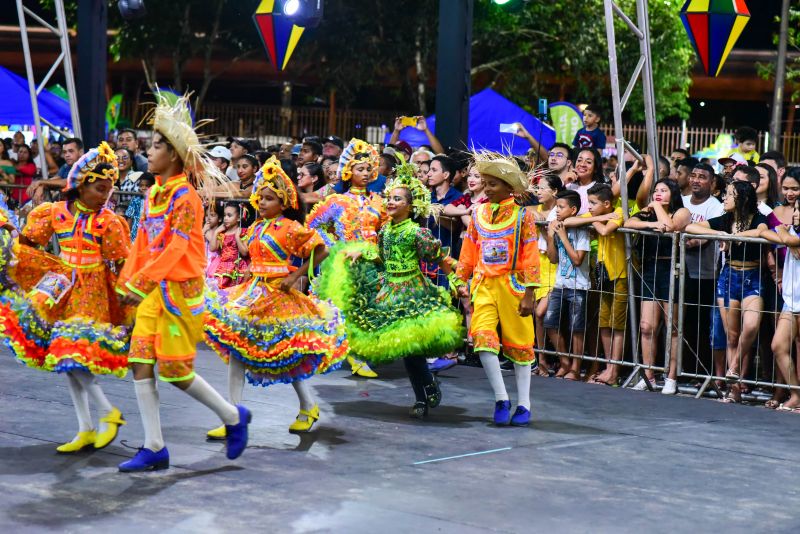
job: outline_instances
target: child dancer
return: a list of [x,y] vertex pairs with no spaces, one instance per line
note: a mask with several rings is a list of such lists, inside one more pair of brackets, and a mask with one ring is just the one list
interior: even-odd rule
[[[471,293],[473,308],[471,332],[477,352],[495,395],[494,424],[499,425],[511,425],[524,426],[530,422],[530,367],[535,359],[533,348],[535,340],[533,320],[529,317],[533,312],[534,289],[539,283],[539,254],[534,213],[516,204],[513,194],[524,195],[528,188],[528,178],[519,168],[514,159],[487,152],[475,153],[476,167],[483,177],[489,202],[474,211],[462,248],[457,272],[460,279],[466,283],[472,276]],[[518,405],[512,417],[498,358],[501,343],[506,358],[514,362],[518,399]],[[498,324],[502,331],[502,341],[497,335]]]
[[247,232],[247,228],[242,228],[246,213],[244,207],[239,203],[230,201],[225,204],[223,214],[223,223],[217,227],[208,246],[212,253],[217,252],[220,257],[213,275],[219,288],[226,288],[237,285],[243,282],[248,268],[247,254],[248,256],[247,246],[242,239]]
[[415,177],[416,169],[412,164],[401,164],[396,169],[396,177],[387,184],[386,208],[391,219],[380,231],[377,244],[355,242],[338,246],[338,253],[326,263],[314,287],[320,296],[332,299],[347,317],[346,326],[352,350],[371,362],[382,363],[403,358],[416,400],[409,413],[413,417],[421,418],[441,402],[441,392],[428,367],[425,357],[443,355],[463,345],[463,334],[460,315],[451,305],[451,298],[444,289],[436,286],[420,270],[420,260],[438,263],[449,276],[453,285],[464,285],[451,274],[454,261],[442,253],[441,244],[424,225],[432,210],[430,191]]
[[[378,231],[386,220],[386,215],[381,197],[374,193],[367,193],[366,186],[377,177],[379,158],[377,150],[370,144],[353,137],[342,154],[339,161],[338,174],[344,185],[345,193],[331,195],[312,209],[306,223],[309,228],[318,230],[327,246],[333,246],[337,241],[377,243]],[[378,375],[364,362],[350,355],[347,358],[353,374],[366,378],[374,378]]]
[[[84,155],[70,169],[66,187],[66,201],[41,204],[30,213],[19,238],[18,261],[14,274],[15,280],[28,296],[3,300],[1,333],[20,361],[34,368],[66,373],[79,425],[78,432],[73,440],[58,447],[57,452],[74,453],[88,448],[99,449],[111,443],[117,435],[118,427],[125,424],[120,411],[109,402],[95,378],[99,374],[113,374],[121,377],[126,374],[129,331],[124,327],[126,312],[118,306],[113,290],[117,269],[129,252],[130,244],[127,225],[105,206],[118,175],[114,151],[105,142]],[[38,248],[46,246],[55,233],[61,252],[57,258]],[[101,415],[98,428],[92,421],[89,405],[90,397]]]
[[154,131],[152,144],[148,152],[148,163],[158,182],[150,188],[136,241],[116,288],[125,302],[138,306],[129,355],[134,374],[134,385],[145,432],[144,445],[132,459],[119,465],[119,470],[126,472],[169,468],[169,454],[162,437],[159,413],[160,402],[154,376],[154,366],[158,362],[160,379],[171,383],[214,411],[226,425],[227,457],[232,460],[242,454],[247,444],[250,411],[241,405],[235,406],[225,401],[193,368],[197,342],[201,340],[204,305],[204,272],[206,261],[203,234],[203,205],[196,189],[189,181],[188,171],[198,186],[211,179],[224,180],[217,168],[207,159],[193,126],[187,96],[177,98],[159,92],[151,118]]
[[[290,257],[309,258],[318,263],[327,256],[327,249],[318,233],[303,226],[297,190],[275,157],[271,157],[257,174],[250,202],[258,211],[259,220],[252,225],[243,240],[252,260],[251,270],[252,280],[221,294],[211,294],[207,300],[209,311],[205,320],[205,340],[229,365],[229,391],[231,402],[241,403],[245,375],[251,384],[265,387],[275,383],[292,383],[300,402],[300,410],[296,420],[289,428],[292,433],[308,432],[319,418],[319,408],[305,380],[317,373],[324,373],[338,368],[345,356],[348,346],[344,333],[344,326],[336,311],[317,303],[292,287],[310,269],[310,261],[293,271]],[[221,427],[208,432],[210,439],[224,438],[226,429]]]

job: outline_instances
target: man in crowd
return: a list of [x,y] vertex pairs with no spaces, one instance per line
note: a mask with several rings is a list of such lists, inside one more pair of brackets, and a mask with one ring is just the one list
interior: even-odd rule
[[307,163],[317,163],[322,155],[323,147],[317,137],[308,137],[303,140],[298,157],[296,161],[297,168],[303,167]]
[[778,180],[778,185],[780,185],[786,172],[786,158],[780,151],[767,151],[760,157],[760,162],[771,166],[776,171]]
[[331,135],[323,139],[322,146],[322,155],[326,157],[332,157],[339,158],[344,148],[344,144],[342,139],[333,135]]
[[232,156],[230,150],[223,146],[216,146],[209,152],[209,156],[211,159],[220,170],[227,175],[227,171],[230,165],[230,161]]
[[131,151],[134,155],[134,170],[138,172],[146,172],[148,167],[147,158],[140,152],[138,142],[136,130],[131,129],[121,129],[117,137],[117,148],[125,148]]
[[568,175],[572,169],[572,151],[570,146],[564,143],[555,143],[547,154],[547,160],[548,170],[553,174],[557,174],[565,185],[571,181],[575,181],[574,177],[568,179]]
[[694,168],[700,163],[696,158],[689,157],[677,161],[675,165],[676,169],[676,180],[683,196],[687,196],[691,194],[691,190],[689,181],[689,177]]
[[65,161],[64,165],[60,167],[55,177],[47,180],[42,180],[34,181],[29,187],[27,191],[28,196],[38,202],[44,199],[44,193],[46,189],[62,189],[66,184],[68,174],[72,166],[84,153],[84,146],[82,140],[77,138],[69,138],[63,142],[62,155]]
[[249,153],[250,147],[248,142],[243,138],[229,138],[230,142],[230,151],[231,155],[226,173],[229,180],[238,182],[239,178],[236,171],[236,165],[239,159],[246,154]]
[[[686,241],[685,270],[686,275],[684,281],[685,289],[684,341],[684,362],[701,361],[709,370],[714,369],[711,365],[710,326],[713,320],[713,307],[715,295],[716,242],[693,238]],[[714,169],[710,165],[699,163],[694,166],[689,175],[689,194],[682,197],[684,206],[691,212],[691,223],[699,223],[724,214],[722,203],[711,195],[715,179]]]

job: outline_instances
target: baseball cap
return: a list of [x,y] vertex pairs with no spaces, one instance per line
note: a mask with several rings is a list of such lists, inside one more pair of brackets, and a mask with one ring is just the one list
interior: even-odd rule
[[396,149],[404,153],[406,159],[410,158],[413,152],[413,149],[409,143],[403,140],[399,140],[393,145]]
[[216,146],[209,152],[209,156],[215,158],[220,158],[225,160],[230,161],[232,156],[231,151],[227,148],[223,146]]
[[296,144],[292,147],[291,154],[294,155],[299,155],[302,147],[302,144]]
[[227,140],[230,143],[235,143],[243,147],[249,151],[250,149],[250,144],[247,139],[240,137],[228,137]]
[[722,165],[734,164],[734,165],[738,163],[737,160],[734,159],[730,157],[723,157],[718,159],[718,163]]
[[326,137],[321,140],[323,145],[329,143],[333,144],[337,146],[341,149],[345,148],[344,147],[344,144],[342,139],[337,136],[331,135]]

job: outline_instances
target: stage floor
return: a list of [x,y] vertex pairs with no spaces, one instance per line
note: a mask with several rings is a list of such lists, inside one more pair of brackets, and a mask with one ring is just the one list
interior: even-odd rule
[[[116,465],[135,453],[120,442],[139,447],[143,436],[131,379],[100,378],[107,395],[129,420],[116,442],[103,451],[72,456],[56,455],[54,446],[73,437],[77,425],[64,378],[23,368],[3,349],[0,359],[0,524],[4,532],[137,532],[345,532],[349,533],[432,532],[800,532],[800,415],[774,412],[760,407],[725,405],[714,401],[630,391],[533,377],[533,424],[528,428],[495,428],[489,424],[494,401],[482,369],[460,366],[441,373],[444,401],[424,423],[406,416],[413,397],[401,364],[381,368],[378,380],[353,379],[345,370],[311,380],[323,415],[314,432],[301,438],[287,433],[298,408],[293,389],[287,385],[245,389],[245,403],[253,412],[249,448],[236,462],[225,459],[222,444],[205,441],[205,431],[219,424],[214,414],[169,384],[160,384],[164,433],[171,455],[171,470],[133,475],[118,473]],[[207,349],[198,358],[198,371],[222,393],[226,390],[226,366]],[[513,402],[514,374],[504,371]]]

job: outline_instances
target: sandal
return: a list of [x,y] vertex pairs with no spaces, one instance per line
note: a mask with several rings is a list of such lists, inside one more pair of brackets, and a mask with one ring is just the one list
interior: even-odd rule
[[782,411],[796,413],[800,413],[800,407],[787,407],[782,403],[777,407],[777,411]]
[[[580,381],[580,377],[578,373],[575,371],[571,370],[569,371],[563,375],[564,380],[576,381]],[[570,374],[573,378],[569,378]]]
[[774,410],[782,406],[782,403],[776,399],[769,399],[769,400],[765,402],[764,406],[765,408]]
[[723,403],[742,403],[741,396],[741,392],[731,389],[722,400]]

